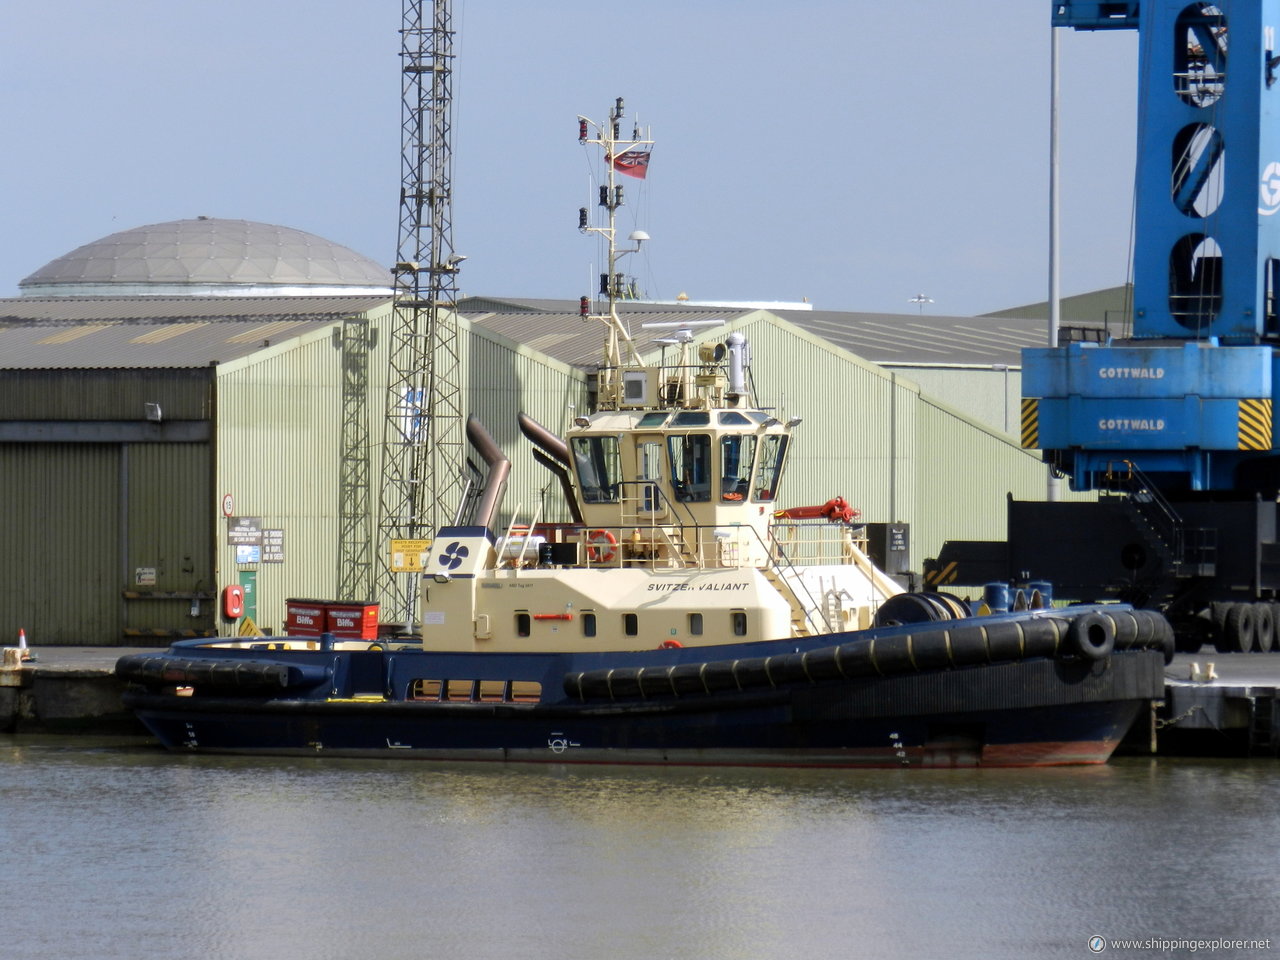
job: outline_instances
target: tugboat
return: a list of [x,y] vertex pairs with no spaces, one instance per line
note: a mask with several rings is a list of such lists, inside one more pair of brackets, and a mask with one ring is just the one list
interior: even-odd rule
[[603,147],[608,177],[600,190],[607,226],[579,225],[607,240],[609,268],[601,283],[607,310],[595,315],[583,297],[582,316],[604,326],[604,361],[598,372],[596,409],[559,435],[521,414],[518,424],[564,492],[568,523],[515,515],[499,524],[509,462],[479,420],[468,420],[467,438],[487,466],[486,482],[462,510],[465,522],[438,530],[420,586],[420,635],[366,640],[307,637],[198,639],[119,659],[116,673],[129,684],[125,700],[166,747],[179,751],[546,762],[822,766],[1016,766],[1105,762],[1142,708],[1163,694],[1163,667],[1172,653],[1172,632],[1160,614],[1117,605],[1056,609],[1046,606],[976,616],[955,596],[907,593],[871,561],[856,511],[839,496],[820,506],[783,508],[779,499],[798,418],[782,421],[752,397],[748,346],[739,334],[696,347],[689,331],[679,337],[674,365],[644,363],[617,312],[623,294],[613,227],[622,192],[613,175],[645,169],[649,139],[618,140],[621,99],[602,125],[579,117],[580,141]]

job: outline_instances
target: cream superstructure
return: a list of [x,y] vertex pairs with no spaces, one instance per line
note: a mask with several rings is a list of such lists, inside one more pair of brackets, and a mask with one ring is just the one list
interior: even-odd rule
[[[486,487],[471,508],[472,524],[440,530],[422,581],[421,622],[425,649],[498,652],[646,649],[662,645],[701,646],[833,633],[871,627],[877,606],[902,590],[870,562],[851,513],[842,500],[804,510],[804,520],[781,509],[779,496],[797,417],[783,423],[750,397],[749,354],[741,334],[732,333],[721,343],[694,345],[691,330],[677,332],[678,360],[668,367],[643,363],[615,309],[627,285],[616,267],[623,253],[615,244],[614,214],[623,201],[613,162],[605,162],[607,177],[599,192],[608,223],[592,228],[585,207],[580,212],[580,229],[602,236],[608,247],[608,272],[600,277],[608,311],[593,315],[583,297],[583,317],[602,323],[605,336],[597,383],[597,411],[576,418],[563,439],[523,416],[520,427],[537,447],[539,461],[558,476],[574,523],[545,525],[538,516],[519,516],[504,529],[492,529],[509,465],[488,434],[473,420],[467,435],[490,466]],[[636,129],[631,140],[619,140],[623,102],[619,99],[605,124],[579,118],[581,142],[600,145],[607,160],[644,154],[650,142]]]

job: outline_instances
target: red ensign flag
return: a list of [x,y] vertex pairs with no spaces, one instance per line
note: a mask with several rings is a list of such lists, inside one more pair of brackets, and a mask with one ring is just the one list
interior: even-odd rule
[[629,150],[610,159],[613,167],[621,173],[634,177],[642,179],[646,177],[650,157],[649,150]]

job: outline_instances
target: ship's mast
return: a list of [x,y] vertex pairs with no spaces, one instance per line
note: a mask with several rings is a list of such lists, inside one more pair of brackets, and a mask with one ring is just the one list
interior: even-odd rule
[[643,370],[644,366],[629,335],[617,315],[617,301],[626,297],[626,279],[617,267],[622,256],[639,251],[639,244],[648,237],[638,232],[631,237],[638,243],[634,249],[618,249],[616,229],[617,210],[624,204],[624,187],[618,181],[619,170],[639,178],[644,177],[653,140],[635,124],[630,139],[623,139],[624,100],[619,96],[610,111],[606,122],[599,123],[583,116],[578,117],[580,143],[601,146],[605,161],[605,178],[599,189],[598,207],[603,208],[605,223],[592,226],[587,206],[579,209],[579,229],[584,233],[601,235],[607,247],[606,270],[600,276],[599,295],[607,306],[606,313],[592,312],[590,297],[581,297],[582,318],[602,321],[606,327],[605,356],[598,383],[598,405],[600,409],[616,409],[622,399],[624,369]]

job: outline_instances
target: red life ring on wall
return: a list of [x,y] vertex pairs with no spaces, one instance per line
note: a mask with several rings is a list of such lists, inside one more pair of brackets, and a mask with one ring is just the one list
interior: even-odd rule
[[614,559],[617,554],[617,539],[611,532],[603,529],[598,529],[590,532],[587,537],[587,556],[593,562],[606,563]]

